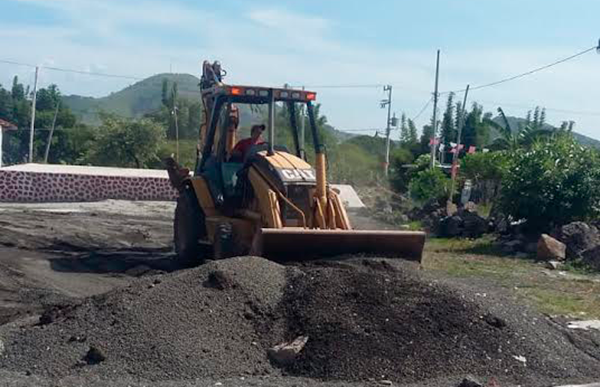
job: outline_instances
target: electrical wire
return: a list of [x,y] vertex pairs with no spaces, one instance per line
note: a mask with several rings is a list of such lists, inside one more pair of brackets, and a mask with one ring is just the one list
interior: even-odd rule
[[338,88],[377,88],[385,86],[384,84],[340,84],[338,85],[308,85],[310,86],[302,85],[292,85],[289,87],[294,88],[320,89],[327,88],[333,88],[331,89]]
[[67,69],[48,66],[39,66],[42,68],[48,70],[56,71],[61,72],[66,72],[94,76],[99,76],[111,78],[127,79],[131,80],[135,80],[139,81],[145,79],[143,78],[136,77],[124,75],[120,75],[104,73],[85,71],[76,70],[72,69]]
[[430,104],[433,98],[434,97],[430,97],[430,98],[425,104],[416,116],[415,115],[412,119],[413,122],[417,120],[420,117]]
[[[600,45],[597,45],[572,55],[568,57],[564,58],[543,66],[509,77],[496,81],[481,85],[470,87],[470,91],[479,90],[481,89],[495,86],[522,78],[563,63],[576,58],[594,50],[600,50]],[[444,94],[465,92],[467,89],[460,89],[456,90],[440,92],[439,95]]]
[[[471,91],[491,87],[525,77],[571,60],[583,55],[594,50],[600,50],[600,44],[587,49],[570,56],[540,67],[509,77],[485,84],[476,86],[470,88]],[[38,66],[31,64],[4,59],[0,59],[0,63],[31,67],[31,68],[40,67],[54,71],[76,73],[86,75],[135,80],[143,80],[143,78],[132,76],[97,72],[85,71],[49,66]],[[376,88],[386,86],[383,84],[350,84],[328,85],[295,85],[291,87],[320,88]],[[444,94],[465,92],[465,89],[458,89],[456,90],[444,91],[439,93],[440,95]],[[393,86],[398,87],[398,85]]]
[[104,77],[125,79],[136,80],[143,80],[144,78],[130,76],[105,73],[86,71],[70,69],[62,68],[51,66],[44,66],[42,65],[38,66],[31,64],[25,63],[9,60],[0,59],[0,63],[23,66],[34,68],[39,67],[43,69],[62,72],[75,73],[84,75],[99,76]]
[[24,63],[14,61],[10,60],[6,60],[0,59],[0,63],[2,63],[14,65],[29,67],[31,67],[35,68],[37,66]]

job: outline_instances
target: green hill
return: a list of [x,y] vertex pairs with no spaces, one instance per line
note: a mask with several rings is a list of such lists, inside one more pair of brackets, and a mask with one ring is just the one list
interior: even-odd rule
[[[171,85],[176,82],[178,86],[178,94],[180,99],[189,99],[197,101],[200,99],[199,78],[189,74],[174,74],[166,73],[152,76],[136,83],[122,90],[100,98],[86,97],[75,95],[64,96],[63,101],[84,123],[95,125],[99,123],[98,113],[105,112],[116,114],[120,116],[133,118],[157,111],[161,107],[162,85],[164,78]],[[257,121],[256,115],[248,109],[241,108],[242,122],[253,123]]]

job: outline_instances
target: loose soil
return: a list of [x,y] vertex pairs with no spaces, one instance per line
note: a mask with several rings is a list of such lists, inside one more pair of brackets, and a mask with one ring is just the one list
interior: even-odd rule
[[[315,379],[342,385],[362,385],[387,380],[404,385],[454,386],[468,373],[486,380],[494,378],[504,385],[517,384],[538,386],[572,382],[589,382],[600,378],[600,337],[592,332],[567,331],[562,322],[540,314],[514,302],[501,291],[487,286],[482,298],[482,286],[454,280],[418,270],[414,264],[395,259],[349,257],[283,266],[257,257],[237,257],[183,270],[174,264],[164,242],[170,231],[159,227],[168,221],[163,215],[76,213],[60,221],[80,231],[76,238],[64,230],[68,243],[63,243],[60,233],[48,233],[48,223],[58,228],[58,215],[35,221],[42,213],[26,214],[16,211],[0,214],[0,231],[10,230],[18,241],[0,251],[0,280],[0,311],[21,310],[0,320],[0,338],[4,349],[0,357],[0,375],[39,381],[38,386],[49,381],[74,381],[83,384],[97,380],[146,381],[155,385],[213,385],[218,381],[247,381],[248,385],[313,385]],[[307,335],[309,340],[294,364],[282,368],[270,362],[266,350],[277,344],[292,340],[300,335]],[[139,240],[117,229],[120,217],[129,226],[157,236],[157,242],[143,238]],[[28,305],[25,289],[41,292]],[[123,242],[119,248],[109,247],[111,235]],[[88,243],[91,233],[99,238]],[[31,223],[21,228],[23,218]]]

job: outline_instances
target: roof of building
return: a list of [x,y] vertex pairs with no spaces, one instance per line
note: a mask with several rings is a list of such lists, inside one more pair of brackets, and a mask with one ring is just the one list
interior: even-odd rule
[[0,120],[0,128],[1,126],[3,130],[16,130],[17,128],[17,126],[5,120],[1,119]]

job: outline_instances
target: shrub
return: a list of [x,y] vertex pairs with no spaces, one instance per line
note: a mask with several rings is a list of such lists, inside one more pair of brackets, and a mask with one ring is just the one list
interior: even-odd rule
[[158,124],[147,119],[133,120],[120,118],[113,115],[102,115],[102,125],[98,128],[93,146],[89,151],[87,161],[95,165],[143,168],[147,168],[158,159],[158,152],[165,136],[164,129]]
[[417,173],[409,184],[409,189],[410,195],[415,201],[424,202],[432,200],[440,200],[448,195],[450,184],[450,179],[438,168],[428,168]]
[[562,225],[575,220],[584,220],[598,215],[600,207],[600,160],[596,151],[579,145],[571,135],[566,134],[536,142],[528,149],[518,149],[510,153],[505,177],[502,183],[501,194],[501,207],[507,215],[511,215],[515,218],[527,220],[528,231],[533,232],[549,231],[552,227]]
[[497,197],[502,180],[505,176],[508,162],[508,153],[503,151],[468,154],[461,160],[460,177],[472,180],[474,187],[474,192],[473,197],[478,198],[480,202],[487,203],[494,201]]
[[475,153],[466,155],[461,161],[461,167],[460,171],[463,176],[476,182],[485,181],[495,181],[499,182],[505,176],[508,161],[507,152],[497,151],[499,152]]
[[407,149],[403,147],[394,151],[391,155],[390,170],[389,179],[392,186],[396,191],[403,193],[407,191],[410,180],[418,170],[415,168],[406,167],[413,162],[413,154]]

